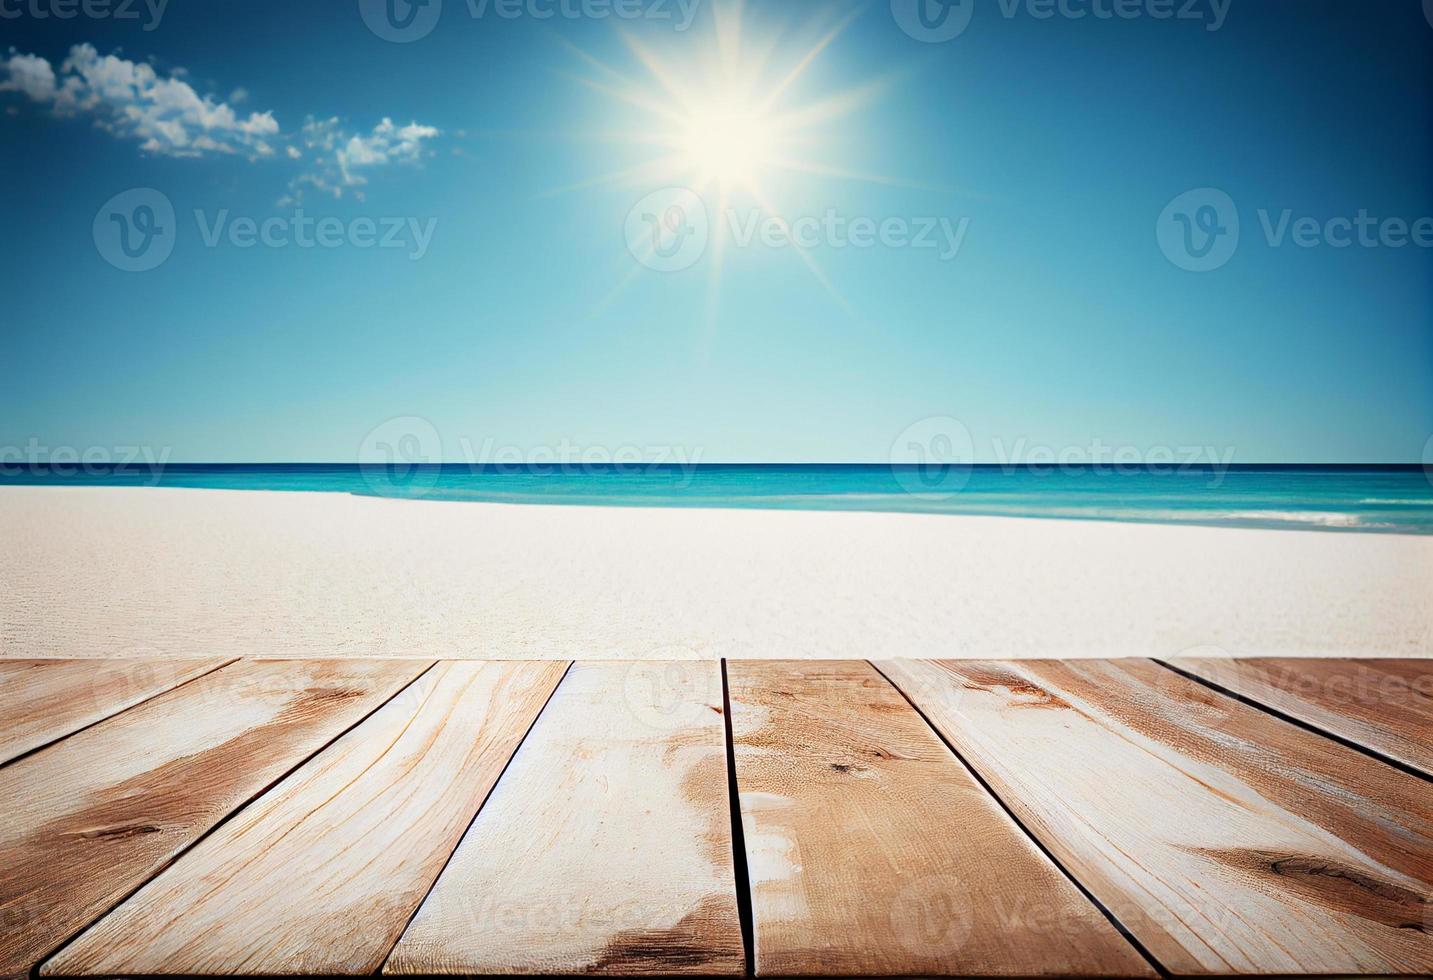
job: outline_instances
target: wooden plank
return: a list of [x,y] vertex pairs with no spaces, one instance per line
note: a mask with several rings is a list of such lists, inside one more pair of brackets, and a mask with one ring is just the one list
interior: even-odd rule
[[409,661],[351,661],[257,662],[239,661],[119,714],[0,770],[0,800],[5,801],[0,830],[0,977],[23,971],[117,903],[228,814],[379,705],[429,665]]
[[900,663],[882,666],[1063,864],[1171,971],[1180,974],[1421,973],[1433,970],[1433,785],[1216,692],[1148,660]]
[[893,687],[865,662],[731,662],[728,666],[736,770],[751,883],[757,975],[1005,975],[1152,976],[1150,966],[1000,808]]
[[580,663],[573,666],[386,965],[387,974],[491,974],[740,975],[745,967],[736,899],[719,662],[691,663]]
[[41,968],[44,975],[144,974],[365,974],[381,965],[564,671],[566,663],[442,662],[362,723],[225,824]]
[[176,660],[0,660],[0,764],[13,759],[231,662],[233,658],[211,659]]
[[1276,658],[1242,659],[1181,658],[1169,661],[1172,665],[1308,724],[1375,751],[1433,776],[1433,659],[1387,659],[1365,660]]

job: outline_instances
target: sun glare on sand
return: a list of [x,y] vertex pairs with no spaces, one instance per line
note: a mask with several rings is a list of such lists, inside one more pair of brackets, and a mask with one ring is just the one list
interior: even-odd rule
[[[622,35],[639,71],[619,70],[579,50],[577,54],[593,72],[577,80],[632,110],[642,121],[639,128],[600,135],[600,140],[628,145],[641,161],[625,169],[586,180],[572,188],[604,185],[627,186],[648,192],[671,185],[686,188],[701,196],[714,216],[724,214],[736,199],[755,204],[765,217],[786,220],[771,191],[777,175],[887,182],[892,179],[844,170],[830,160],[830,148],[822,146],[822,130],[870,103],[885,85],[881,80],[803,100],[795,97],[799,82],[854,18],[854,11],[833,22],[799,24],[791,34],[807,38],[802,44],[783,43],[781,34],[744,28],[741,2],[712,3],[710,21],[663,44],[660,51],[628,34]],[[713,221],[712,247],[708,251],[711,287],[707,316],[713,316],[724,251],[730,232],[723,221]],[[846,305],[805,247],[792,249],[835,300]]]

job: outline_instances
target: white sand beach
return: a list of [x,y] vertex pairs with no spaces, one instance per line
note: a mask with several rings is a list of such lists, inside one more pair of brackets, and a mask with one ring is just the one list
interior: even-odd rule
[[1103,657],[1200,655],[1433,656],[1433,537],[972,517],[817,512],[557,507],[376,499],[332,494],[140,488],[7,488],[0,488],[0,527],[7,553],[0,575],[0,656],[11,658],[227,655],[290,657],[375,656],[507,658]]

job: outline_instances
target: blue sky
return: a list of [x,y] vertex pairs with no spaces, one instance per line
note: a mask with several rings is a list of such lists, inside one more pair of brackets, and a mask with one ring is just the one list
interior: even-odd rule
[[[507,16],[448,0],[424,37],[394,44],[368,28],[359,5],[171,0],[161,16],[40,18],[57,0],[6,0],[0,25],[0,218],[4,223],[6,385],[0,388],[0,446],[151,447],[177,461],[351,461],[373,431],[395,417],[425,419],[455,462],[474,446],[682,447],[706,461],[885,461],[908,427],[932,416],[958,419],[985,461],[1037,446],[1077,455],[1091,447],[1218,447],[1238,461],[1417,461],[1433,429],[1433,249],[1407,240],[1433,212],[1433,28],[1418,0],[1191,2],[1189,18],[1156,18],[1162,0],[1129,1],[1130,17],[1097,17],[1113,0],[1066,0],[1080,20],[1014,0],[974,0],[969,26],[946,42],[909,37],[890,3],[748,2],[723,75],[705,70],[720,34],[711,0],[696,0],[690,30],[633,0],[638,19],[537,15],[557,0],[527,0]],[[674,272],[648,268],[640,247],[647,194],[695,184],[710,227],[702,253]],[[172,253],[145,272],[115,267],[107,202],[134,188],[154,188],[174,209]],[[1238,248],[1207,272],[1168,254],[1160,214],[1185,192],[1203,188],[1185,210],[1197,236],[1211,214],[1229,243],[1226,199],[1240,222]],[[300,244],[299,214],[336,220],[336,247]],[[808,248],[786,244],[765,220],[807,220]],[[830,221],[889,229],[875,244],[854,246]],[[1361,211],[1377,244],[1334,245]],[[274,224],[273,245],[242,246],[245,221]],[[670,0],[659,13],[680,20],[688,8]],[[825,41],[789,86],[777,84]],[[911,245],[925,227],[937,248]]]

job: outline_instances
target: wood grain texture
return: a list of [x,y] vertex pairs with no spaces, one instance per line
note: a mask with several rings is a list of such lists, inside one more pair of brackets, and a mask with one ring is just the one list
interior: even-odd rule
[[384,973],[499,974],[740,975],[745,966],[735,893],[720,664],[706,663],[580,663],[573,666],[389,960]]
[[157,660],[0,660],[0,764],[119,712],[232,661],[228,659]]
[[1181,974],[1422,973],[1433,970],[1433,785],[1237,701],[1147,660],[1041,662],[898,662],[881,665],[1043,842],[1170,971]]
[[1239,659],[1181,658],[1169,661],[1173,665],[1301,721],[1365,747],[1433,776],[1433,660],[1403,659],[1364,660],[1277,658]]
[[143,974],[365,974],[379,968],[565,669],[565,663],[442,662],[358,726],[229,821],[42,967],[44,975]]
[[400,661],[352,661],[258,662],[240,661],[186,684],[0,769],[0,925],[0,976],[24,970],[109,909],[227,815],[378,706],[429,664]]
[[1014,975],[1151,976],[1149,965],[1019,829],[890,684],[865,662],[733,662],[728,667],[736,768],[751,881],[757,975]]

